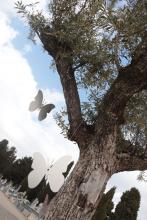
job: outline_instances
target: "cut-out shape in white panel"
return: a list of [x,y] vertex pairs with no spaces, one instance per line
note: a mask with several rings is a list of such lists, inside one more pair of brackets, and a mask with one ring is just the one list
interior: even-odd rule
[[28,178],[28,185],[30,189],[37,187],[41,181],[44,177],[45,175],[46,184],[48,184],[50,185],[50,189],[54,192],[56,192],[60,189],[63,184],[65,179],[63,175],[67,170],[67,168],[72,158],[71,156],[65,156],[61,158],[56,162],[48,167],[44,158],[39,152],[35,153],[34,154],[32,168],[33,170],[29,173]]

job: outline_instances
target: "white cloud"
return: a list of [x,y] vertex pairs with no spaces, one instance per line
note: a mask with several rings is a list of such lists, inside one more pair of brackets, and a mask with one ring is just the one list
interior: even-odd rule
[[[0,5],[0,13],[1,17],[0,24],[1,28],[0,45],[0,57],[1,61],[0,82],[1,83],[0,90],[0,98],[1,102],[0,115],[0,139],[6,138],[10,140],[10,144],[16,146],[18,151],[18,155],[21,156],[26,154],[28,155],[32,154],[36,151],[39,151],[51,158],[58,157],[67,154],[73,155],[73,158],[77,158],[78,152],[76,146],[64,138],[60,133],[61,132],[53,118],[52,113],[48,116],[45,122],[37,122],[37,112],[31,114],[28,110],[28,106],[30,102],[36,94],[37,90],[37,84],[34,79],[32,71],[27,61],[23,56],[23,50],[22,53],[13,46],[12,41],[17,36],[18,32],[12,28],[10,21],[10,17],[13,15],[12,2],[14,1],[8,1],[7,8],[6,5]],[[45,97],[56,105],[61,104],[64,100],[63,95],[55,91],[49,91],[48,88],[45,92]],[[41,1],[42,5],[46,2],[45,1]]]
[[[1,1],[0,4],[0,11],[7,14],[9,16],[16,15],[15,2],[16,4],[17,0],[4,0],[6,1]],[[50,0],[37,0],[39,1],[33,0],[23,0],[21,1],[25,4],[35,3],[38,2],[37,6],[36,4],[36,9],[41,10],[45,10],[46,12],[46,8],[48,7],[46,7],[49,1]]]
[[13,15],[11,14],[15,13],[14,4],[14,2],[17,2],[14,0],[6,0],[2,2],[1,0],[0,7],[0,11],[7,15],[8,16]]
[[44,94],[45,102],[55,103],[54,102],[65,104],[65,102],[63,94],[58,92],[59,91],[46,89],[44,90]]
[[19,33],[12,28],[10,26],[9,18],[4,14],[2,14],[4,13],[0,11],[0,19],[1,17],[0,22],[1,31],[0,38],[0,44],[1,48],[3,46],[7,46],[5,45],[10,44],[10,43],[17,35]]

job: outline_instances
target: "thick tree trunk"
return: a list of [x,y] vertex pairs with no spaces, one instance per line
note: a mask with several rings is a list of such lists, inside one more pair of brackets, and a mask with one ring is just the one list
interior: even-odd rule
[[[136,55],[134,52],[131,64],[126,67],[119,69],[118,76],[106,94],[97,112],[97,116],[94,124],[91,129],[84,121],[82,116],[79,96],[72,61],[63,55],[72,54],[72,50],[65,43],[61,44],[61,41],[54,37],[48,38],[48,35],[43,31],[40,36],[45,49],[54,58],[61,81],[67,108],[68,117],[70,126],[69,135],[68,134],[69,139],[78,143],[81,151],[80,159],[70,177],[58,193],[49,204],[48,212],[46,216],[46,220],[91,220],[96,208],[97,207],[103,193],[106,184],[111,175],[119,171],[141,169],[146,168],[147,164],[145,160],[142,162],[139,157],[134,156],[132,161],[132,156],[128,153],[119,155],[117,146],[117,136],[119,126],[124,123],[124,110],[128,101],[134,94],[147,88],[147,52],[146,38],[139,44]],[[95,139],[90,141],[89,139]]]
[[107,152],[103,152],[103,146],[99,147],[101,148],[96,147],[98,139],[97,138],[92,142],[90,146],[85,147],[81,153],[80,158],[73,171],[71,175],[67,181],[56,196],[52,200],[49,205],[48,214],[47,212],[46,219],[49,220],[90,220],[94,214],[97,206],[101,198],[108,180],[115,171],[116,169],[116,158],[114,152],[115,147],[114,134],[112,138],[107,136],[107,140],[102,138],[101,139],[104,145],[107,145]]

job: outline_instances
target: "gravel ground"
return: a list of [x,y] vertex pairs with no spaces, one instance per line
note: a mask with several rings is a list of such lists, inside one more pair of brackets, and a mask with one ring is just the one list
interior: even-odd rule
[[26,219],[19,211],[8,199],[0,190],[0,220],[26,220]]
[[0,205],[0,220],[20,220],[13,215],[11,214],[13,213],[8,212],[8,210],[4,208],[4,207]]

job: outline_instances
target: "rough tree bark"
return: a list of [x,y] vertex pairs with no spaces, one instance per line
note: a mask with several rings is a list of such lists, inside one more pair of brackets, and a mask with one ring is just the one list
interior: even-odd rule
[[[59,192],[50,203],[46,217],[47,220],[91,220],[97,206],[100,200],[108,180],[113,174],[122,171],[139,170],[143,170],[147,169],[147,157],[145,154],[141,157],[131,153],[131,150],[121,153],[117,152],[118,143],[125,146],[126,142],[124,139],[118,142],[120,125],[124,122],[123,114],[128,101],[134,94],[147,88],[147,40],[146,38],[141,42],[136,51],[132,56],[132,63],[126,67],[120,69],[118,76],[105,96],[100,108],[97,118],[93,127],[88,126],[84,121],[81,114],[80,101],[73,69],[72,67],[72,63],[62,56],[66,50],[66,52],[70,53],[70,47],[67,45],[61,45],[55,37],[49,35],[43,31],[39,36],[46,51],[54,58],[58,73],[60,77],[67,107],[68,117],[70,125],[70,130],[68,136],[70,140],[77,142],[80,150],[80,158],[71,175]],[[130,145],[130,149],[135,147]]]
[[[114,150],[115,146],[113,146],[115,135],[110,135],[106,138],[101,140],[101,148],[103,148],[103,145],[107,146],[108,153],[103,151],[96,147],[99,140],[96,138],[92,141],[90,145],[84,146],[83,150],[81,151],[80,158],[73,172],[66,183],[61,189],[57,195],[50,203],[48,212],[47,219],[69,219],[73,220],[78,219],[86,219],[86,220],[90,219],[94,213],[95,207],[100,200],[106,184],[111,175],[115,172],[115,169],[117,169],[117,165],[113,159],[115,157]],[[113,156],[111,161],[109,157],[110,153]]]

